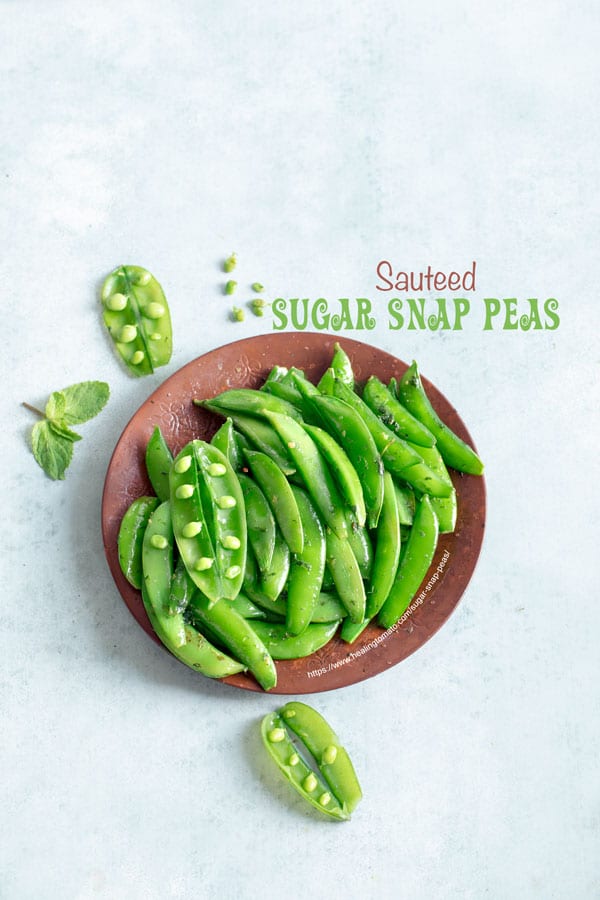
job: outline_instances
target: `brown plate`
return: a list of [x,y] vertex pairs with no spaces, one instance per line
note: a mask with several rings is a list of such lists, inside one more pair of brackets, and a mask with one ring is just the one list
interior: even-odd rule
[[[259,387],[274,364],[300,367],[316,382],[330,363],[336,339],[350,356],[358,381],[374,373],[385,382],[404,373],[408,364],[370,345],[325,334],[288,332],[247,338],[212,351],[192,361],[167,379],[142,405],[129,422],[115,447],[107,472],[102,503],[102,525],[104,545],[109,567],[126,605],[144,630],[157,642],[138,591],[131,587],[120,571],[117,549],[119,524],[129,504],[140,495],[153,493],[145,469],[145,449],[154,427],[158,424],[175,455],[192,437],[209,440],[222,420],[192,404],[192,398],[209,398],[230,387]],[[314,693],[350,685],[386,670],[416,651],[442,626],[457,605],[473,573],[482,543],[485,519],[485,479],[451,472],[458,499],[458,519],[455,533],[441,535],[434,560],[417,596],[399,622],[387,632],[371,624],[351,646],[336,637],[318,652],[305,659],[277,662],[278,684],[272,693],[289,694]],[[455,409],[433,385],[423,378],[429,396],[440,417],[459,435],[473,446],[472,439]],[[251,675],[239,674],[223,680],[246,690],[261,691]]]

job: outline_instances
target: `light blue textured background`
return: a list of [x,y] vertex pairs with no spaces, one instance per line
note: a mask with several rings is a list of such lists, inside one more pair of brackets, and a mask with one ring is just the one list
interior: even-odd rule
[[[3,457],[8,511],[3,529],[2,676],[2,772],[0,894],[3,900],[334,897],[583,900],[600,896],[598,589],[598,289],[599,10],[597,2],[280,2],[4,2],[0,2],[1,232]],[[260,751],[256,722],[275,702],[199,679],[151,643],[127,612],[108,574],[99,533],[99,501],[110,452],[131,414],[160,381],[191,359],[230,340],[270,330],[269,318],[228,323],[218,261],[234,248],[240,256],[239,282],[264,281],[270,296],[375,297],[374,266],[384,256],[401,269],[479,267],[476,296],[559,298],[563,324],[553,333],[482,332],[476,308],[463,333],[390,332],[384,314],[365,339],[420,366],[460,409],[487,463],[489,518],[483,557],[460,608],[433,641],[406,662],[368,682],[314,698],[353,752],[366,799],[349,825],[324,823],[292,796]],[[132,380],[121,368],[102,331],[97,291],[104,274],[122,261],[148,265],[168,291],[176,346],[170,366],[148,379]],[[46,480],[26,449],[32,420],[19,401],[43,404],[49,391],[86,378],[105,378],[113,390],[108,410],[86,426],[65,483]]]

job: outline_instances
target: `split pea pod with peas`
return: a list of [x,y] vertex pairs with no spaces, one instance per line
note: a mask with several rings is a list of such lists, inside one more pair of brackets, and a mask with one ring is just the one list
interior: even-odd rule
[[128,265],[118,267],[108,275],[102,287],[103,317],[117,351],[132,374],[141,376],[153,373],[156,368],[169,362],[172,351],[172,329],[169,308],[161,286],[147,269],[137,266]]
[[[261,732],[264,746],[284,776],[303,798],[322,813],[338,820],[348,820],[362,798],[362,792],[355,770],[348,754],[333,729],[318,712],[306,704],[293,701],[286,704],[276,712],[269,713],[262,719]],[[315,765],[310,765],[308,761],[311,756]]]

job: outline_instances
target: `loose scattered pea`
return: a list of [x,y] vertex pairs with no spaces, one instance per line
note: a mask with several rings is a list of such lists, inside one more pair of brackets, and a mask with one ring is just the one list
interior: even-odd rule
[[260,283],[258,282],[254,282],[251,286],[253,291],[257,293],[262,293],[264,290],[264,286]]
[[243,309],[238,307],[232,307],[231,317],[234,321],[241,322],[245,320],[245,313]]
[[227,295],[232,295],[237,287],[237,282],[234,280],[228,280],[224,287],[224,293]]
[[266,308],[270,305],[264,299],[260,298],[256,298],[251,301],[250,305],[253,312],[256,316],[262,317]]
[[223,269],[227,274],[234,270],[237,264],[237,256],[234,251],[223,263]]

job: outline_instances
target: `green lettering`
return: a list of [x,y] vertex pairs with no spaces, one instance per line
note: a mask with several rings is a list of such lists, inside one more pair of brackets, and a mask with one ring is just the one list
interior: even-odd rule
[[500,301],[495,298],[486,298],[483,300],[486,310],[485,321],[483,330],[493,330],[492,320],[499,314],[501,307]]
[[[286,300],[282,298],[277,298],[272,302],[273,324],[273,330],[282,330],[286,328],[288,321],[286,313],[285,315],[286,304]],[[278,320],[278,324],[276,324],[276,319]]]

